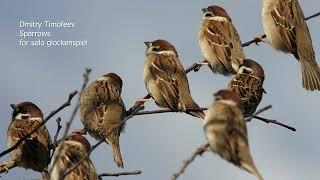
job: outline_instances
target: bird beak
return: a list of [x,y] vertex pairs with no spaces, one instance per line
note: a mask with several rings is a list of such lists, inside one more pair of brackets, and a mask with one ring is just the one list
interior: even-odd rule
[[203,8],[202,11],[203,13],[207,12],[207,8]]
[[14,104],[10,104],[11,108],[15,111],[19,110],[18,109],[18,107]]
[[152,43],[147,41],[148,42],[144,42],[147,47],[148,48],[152,46]]

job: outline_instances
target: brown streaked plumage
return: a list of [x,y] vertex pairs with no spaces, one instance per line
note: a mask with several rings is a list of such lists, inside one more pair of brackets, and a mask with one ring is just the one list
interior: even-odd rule
[[245,56],[241,43],[240,38],[234,25],[232,24],[231,19],[227,12],[222,8],[218,6],[211,6],[203,9],[204,14],[202,18],[199,33],[199,44],[203,55],[205,59],[209,64],[209,66],[214,73],[219,73],[225,75],[235,74],[238,70],[241,65],[243,60]]
[[[122,82],[121,78],[117,75],[113,73],[109,73],[101,77],[97,80],[88,85],[88,86],[84,91],[81,96],[80,106],[81,120],[85,128],[89,133],[89,134],[97,139],[105,139],[107,143],[111,144],[113,151],[114,160],[118,166],[123,168],[123,163],[119,143],[119,137],[124,125],[120,126],[117,130],[113,130],[118,127],[124,119],[126,110],[123,102],[121,96],[122,86]],[[113,131],[109,136],[106,135]]]
[[214,94],[215,98],[215,101],[209,108],[204,121],[204,130],[206,135],[212,151],[220,155],[224,159],[241,168],[255,175],[258,179],[262,180],[263,179],[256,167],[250,153],[246,126],[244,118],[242,113],[241,102],[238,96],[229,90],[221,90]]
[[[43,125],[34,133],[26,140],[20,144],[17,148],[10,153],[14,166],[18,166],[40,172],[45,172],[50,161],[49,145],[51,141],[49,133],[45,125]],[[22,102],[18,104],[10,104],[13,109],[12,120],[7,132],[8,138],[8,146],[9,148],[16,144],[19,139],[26,135],[36,128],[43,120],[43,115],[40,109],[34,104],[30,102]]]
[[182,111],[202,119],[205,117],[203,111],[189,111],[186,109],[199,109],[199,107],[196,103],[192,98],[189,88],[188,80],[184,69],[178,58],[178,54],[173,45],[171,45],[168,41],[159,39],[151,42],[146,42],[147,47],[146,56],[146,60],[144,66],[144,79],[146,87],[149,93],[155,101],[158,106],[168,108],[175,112]]
[[248,117],[252,115],[255,111],[262,99],[263,93],[265,93],[263,86],[264,78],[265,78],[263,69],[262,68],[259,64],[252,60],[246,59],[243,60],[243,65],[242,65],[237,73],[229,83],[228,88],[240,97],[244,111],[244,117]]
[[276,49],[286,53],[290,53],[294,55],[297,60],[300,61],[302,74],[302,83],[303,87],[307,90],[320,90],[320,69],[315,59],[315,54],[313,48],[312,42],[307,24],[302,10],[299,4],[298,0],[264,0],[263,4],[262,17],[264,30],[267,36],[268,42]]
[[[51,166],[50,173],[50,180],[60,180],[69,169],[70,168],[87,155],[91,148],[89,142],[84,137],[79,134],[73,133],[64,141],[60,143],[55,152],[52,158],[50,166]],[[97,180],[99,179],[95,168],[93,164],[89,158],[87,158],[67,175],[66,175],[64,179],[73,180]]]

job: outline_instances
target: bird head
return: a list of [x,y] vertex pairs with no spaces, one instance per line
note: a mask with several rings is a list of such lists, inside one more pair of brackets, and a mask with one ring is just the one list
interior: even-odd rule
[[43,115],[40,109],[34,104],[30,102],[22,102],[18,104],[12,104],[10,105],[13,110],[12,117],[12,119],[21,119],[38,118],[43,118]]
[[228,19],[231,23],[231,19],[227,12],[222,7],[218,6],[210,6],[206,8],[203,8],[202,10],[204,14],[203,13],[203,17],[204,19],[214,17],[222,17]]
[[144,42],[147,47],[146,54],[165,54],[178,56],[177,52],[174,46],[167,41],[162,39],[158,39],[158,40]]

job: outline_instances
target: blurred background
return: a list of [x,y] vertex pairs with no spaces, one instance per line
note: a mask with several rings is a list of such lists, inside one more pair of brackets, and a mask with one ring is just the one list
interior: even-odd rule
[[[243,43],[262,33],[261,15],[262,1],[244,0],[240,1],[224,0],[209,1],[175,0],[150,1],[144,0],[128,1],[81,1],[77,0],[46,2],[38,0],[28,1],[2,0],[0,4],[0,41],[0,80],[1,84],[0,99],[0,151],[7,149],[7,128],[11,120],[11,109],[9,104],[24,101],[31,101],[38,105],[46,116],[65,101],[69,93],[81,87],[83,70],[87,67],[94,69],[90,76],[91,81],[108,72],[114,72],[120,75],[124,82],[122,96],[128,109],[138,99],[146,94],[143,78],[143,68],[146,47],[143,42],[160,38],[167,39],[177,48],[183,67],[188,67],[202,58],[197,39],[202,13],[201,9],[213,4],[220,5],[228,11],[240,35]],[[251,153],[258,168],[265,179],[298,180],[305,179],[314,180],[319,178],[320,159],[319,128],[320,124],[319,117],[320,97],[319,92],[307,92],[302,88],[301,81],[300,66],[293,56],[278,52],[262,42],[259,47],[253,44],[245,49],[246,56],[255,60],[263,66],[266,76],[264,87],[267,92],[263,98],[260,108],[272,104],[274,108],[260,115],[267,118],[273,118],[297,128],[297,132],[293,132],[281,127],[256,120],[247,123]],[[137,116],[128,121],[125,131],[121,136],[120,141],[125,168],[121,170],[114,165],[110,146],[102,144],[91,156],[98,173],[139,170],[143,171],[142,175],[134,176],[108,177],[104,179],[160,180],[168,179],[179,169],[185,159],[201,144],[207,143],[199,120],[182,113],[168,113],[168,114]],[[18,24],[20,20],[29,21],[55,21],[76,22],[76,29],[41,29],[41,31],[51,31],[53,40],[88,40],[88,46],[79,48],[61,47],[19,47]],[[194,161],[180,178],[182,180],[236,179],[243,180],[255,179],[254,176],[228,163],[213,153],[206,153]],[[210,105],[213,99],[212,93],[226,87],[230,78],[214,74],[205,66],[199,72],[187,74],[193,98],[203,107]],[[1,174],[1,179],[40,179],[40,173],[15,167],[6,174]],[[307,21],[311,33],[318,63],[319,64],[320,42],[319,27],[320,17]],[[57,127],[55,119],[60,116],[64,127],[71,114],[76,98],[74,98],[72,106],[65,109],[46,124],[53,137]],[[306,17],[320,11],[320,2],[316,0],[299,1]],[[71,129],[82,127],[78,114]],[[146,110],[158,109],[151,103],[146,103]],[[11,159],[8,154],[0,160],[2,161]],[[87,136],[92,144],[98,142]]]

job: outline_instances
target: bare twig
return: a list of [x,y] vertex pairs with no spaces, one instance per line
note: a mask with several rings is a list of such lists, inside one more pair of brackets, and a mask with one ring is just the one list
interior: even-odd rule
[[256,116],[263,112],[273,107],[270,105],[267,106],[257,111],[250,117],[245,120],[248,122],[250,122],[253,118],[256,119],[260,120],[266,123],[271,123],[276,124],[278,125],[286,128],[293,131],[297,131],[296,130],[295,128],[285,124],[281,123],[276,120],[263,118],[258,116]]
[[67,101],[55,110],[50,113],[46,118],[29,133],[21,138],[19,140],[17,143],[8,149],[0,153],[0,157],[1,157],[9,153],[15,149],[23,142],[27,139],[34,133],[42,126],[51,118],[60,111],[66,107],[71,105],[71,101],[73,97],[77,94],[77,91],[73,91],[75,92],[70,93]]
[[137,171],[127,172],[110,173],[105,173],[99,174],[99,179],[102,179],[102,177],[107,176],[114,176],[119,177],[117,176],[132,175],[137,175],[142,173],[142,171],[138,170]]
[[[164,109],[155,110],[147,111],[140,111],[133,114],[135,115],[140,115],[155,114],[166,113],[171,112],[175,112],[168,108],[164,108]],[[186,111],[204,111],[208,109],[206,108],[194,109],[188,108],[187,107]]]
[[59,117],[56,119],[57,125],[58,126],[54,137],[54,138],[53,142],[51,146],[53,148],[53,152],[52,155],[54,153],[55,149],[57,146],[57,141],[59,133],[62,127],[61,122],[61,117]]
[[272,119],[268,119],[257,116],[254,116],[254,118],[262,121],[267,123],[271,123],[276,124],[278,125],[286,128],[293,131],[297,131],[296,130],[295,128],[285,124],[281,123],[276,120]]
[[[74,109],[73,110],[71,115],[69,121],[66,122],[66,128],[64,132],[63,137],[50,147],[54,147],[58,146],[58,144],[66,139],[68,135],[68,132],[75,117],[77,112],[78,112],[79,106],[81,95],[87,85],[89,81],[89,74],[90,74],[92,70],[90,68],[86,68],[84,73],[83,74],[83,82],[80,93],[78,94],[78,98]],[[57,160],[56,158],[55,161],[53,163],[52,167],[56,164]],[[53,150],[52,157],[54,152]],[[59,150],[58,155],[60,152]]]
[[182,174],[183,174],[187,167],[194,161],[197,156],[201,156],[209,147],[210,146],[207,142],[207,144],[202,145],[197,148],[195,152],[191,154],[191,155],[188,159],[184,161],[181,167],[171,178],[171,180],[175,180]]
[[[92,152],[101,144],[106,141],[103,139],[102,139],[94,145],[92,147],[85,157],[81,158],[78,162],[68,169],[63,176],[62,179],[66,177],[66,175],[67,175],[71,172],[80,164],[91,155]],[[135,113],[139,111],[144,109],[144,106],[140,106],[136,108],[134,112],[133,110],[130,114],[127,114],[125,118],[119,125],[114,128],[108,133],[105,135],[108,136],[112,133],[118,129],[127,121],[133,117]]]
[[267,105],[269,106],[266,106],[260,109],[250,116],[251,117],[246,118],[246,121],[249,122],[255,117],[253,116],[256,116],[267,110],[272,108],[272,105]]
[[316,13],[310,16],[305,18],[305,20],[307,20],[311,19],[320,15],[320,12],[319,12],[317,13]]
[[[242,44],[242,47],[246,47],[254,43],[256,43],[256,44],[261,41],[261,40],[257,38],[253,38],[255,39],[249,41]],[[316,17],[320,15],[320,12],[317,13],[305,18],[305,20],[308,20]],[[266,34],[264,34],[260,36],[263,38],[266,38]]]
[[63,138],[61,139],[64,139],[67,135],[73,121],[76,115],[76,114],[78,111],[80,100],[81,95],[83,91],[87,85],[89,81],[89,76],[92,70],[90,68],[86,68],[85,71],[85,73],[83,75],[83,82],[81,90],[79,94],[78,95],[77,103],[76,104],[74,109],[73,110],[70,118],[69,121],[66,122],[66,128],[64,132]]

